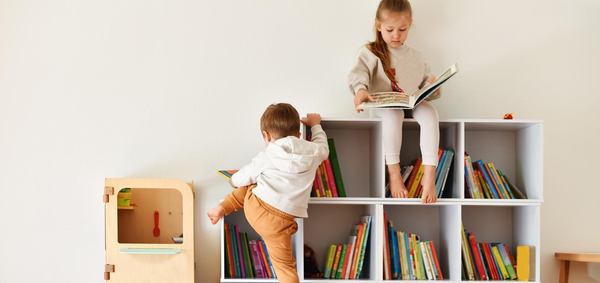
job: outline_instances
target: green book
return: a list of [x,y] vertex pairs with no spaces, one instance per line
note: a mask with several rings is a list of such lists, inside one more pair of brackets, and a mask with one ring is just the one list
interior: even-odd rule
[[341,279],[341,275],[345,258],[347,251],[348,246],[347,244],[343,244],[341,253],[338,265],[336,268],[335,275],[335,279]]
[[360,255],[358,263],[357,271],[355,277],[355,279],[359,279],[361,275],[362,270],[364,261],[366,246],[367,246],[367,242],[369,239],[369,235],[371,220],[371,216],[363,216],[362,218],[362,222],[367,224],[366,225],[363,240],[361,244],[362,248],[360,250]]
[[338,191],[339,197],[345,197],[347,196],[345,190],[342,176],[338,158],[336,150],[334,141],[332,138],[328,138],[328,143],[330,152],[329,155],[329,159],[330,159],[336,185]]
[[247,232],[242,232],[244,233],[239,233],[241,234],[241,238],[243,253],[245,267],[246,273],[246,278],[254,278],[255,276],[254,270],[254,266],[250,256],[250,252],[248,242]]

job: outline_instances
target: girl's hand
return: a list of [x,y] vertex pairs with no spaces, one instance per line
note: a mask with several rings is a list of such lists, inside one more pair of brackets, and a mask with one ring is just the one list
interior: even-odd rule
[[360,104],[366,101],[373,101],[373,98],[366,89],[360,89],[355,95],[354,99],[354,103],[356,111],[359,112],[363,111],[363,109],[359,108]]
[[[428,76],[424,81],[421,88],[423,88],[431,84],[437,80],[437,78],[436,77],[432,75],[433,76]],[[441,88],[438,88],[433,94],[429,96],[426,100],[431,101],[429,100],[434,100],[439,98],[441,94]]]
[[307,117],[301,118],[301,122],[305,125],[309,127],[320,124],[321,120],[321,116],[317,113],[309,113],[308,112]]

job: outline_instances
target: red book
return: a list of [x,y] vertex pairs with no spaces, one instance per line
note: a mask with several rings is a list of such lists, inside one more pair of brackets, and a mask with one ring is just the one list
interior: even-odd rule
[[317,189],[319,192],[319,197],[327,197],[325,190],[325,185],[324,187],[322,176],[322,171],[319,169],[321,168],[320,165],[317,169],[315,179],[318,185],[317,184]]
[[337,197],[339,196],[336,185],[335,180],[333,173],[332,166],[331,168],[331,163],[329,159],[327,159],[323,161],[323,162],[325,170],[326,171],[328,184],[331,189],[333,197]]
[[231,239],[229,224],[225,223],[224,222],[225,237],[227,256],[227,260],[229,267],[229,277],[231,278],[235,278],[235,266],[233,258],[232,244]]
[[481,243],[481,249],[484,253],[486,260],[488,268],[489,273],[493,280],[501,280],[501,279],[497,271],[491,252],[488,245],[484,242],[485,243]]
[[264,268],[265,266],[267,278],[274,278],[272,275],[272,273],[266,257],[266,253],[265,253],[262,245],[261,240],[257,240],[257,248],[259,252],[259,256],[261,261],[262,261]]
[[475,237],[474,237],[473,233],[469,233],[468,238],[471,248],[473,255],[473,256],[477,270],[478,271],[480,280],[487,280],[486,272],[485,272],[482,260],[482,256],[479,252],[479,250],[475,241]]
[[387,215],[384,211],[384,221],[385,225],[384,232],[385,241],[384,248],[384,280],[391,280],[391,263],[390,256],[389,235],[389,229],[387,229],[388,223]]
[[433,241],[429,241],[432,255],[436,268],[438,272],[438,277],[435,279],[438,280],[444,280],[442,270],[440,266],[435,248]]
[[409,181],[405,180],[404,179],[406,188],[410,188],[412,183],[414,180],[417,174],[418,170],[421,165],[421,159],[417,159],[409,177],[408,180]]
[[354,247],[352,243],[348,243],[347,246],[347,251],[345,255],[345,257],[343,261],[342,270],[340,279],[345,279],[345,277],[348,267],[350,266],[349,263],[352,259],[350,258],[351,254],[350,250]]

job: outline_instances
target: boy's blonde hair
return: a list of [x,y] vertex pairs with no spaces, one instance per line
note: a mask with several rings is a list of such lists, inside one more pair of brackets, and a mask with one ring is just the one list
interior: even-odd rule
[[288,136],[297,136],[300,131],[300,118],[296,109],[291,105],[287,103],[280,103],[276,104],[270,104],[261,116],[260,125],[262,131],[265,131],[276,138],[280,138]]
[[412,18],[412,9],[409,0],[382,0],[379,5],[376,12],[375,27],[375,40],[367,44],[367,46],[371,52],[377,56],[381,61],[385,72],[388,77],[391,81],[395,81],[391,72],[390,63],[391,65],[389,52],[386,44],[381,34],[378,30],[380,23],[383,19],[382,13],[385,11],[390,12],[397,12],[395,13],[407,12]]

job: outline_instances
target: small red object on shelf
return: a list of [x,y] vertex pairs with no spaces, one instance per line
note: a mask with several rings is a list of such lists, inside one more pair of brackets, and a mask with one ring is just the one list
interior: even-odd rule
[[513,117],[512,113],[508,113],[504,115],[503,119],[512,120],[513,118]]

